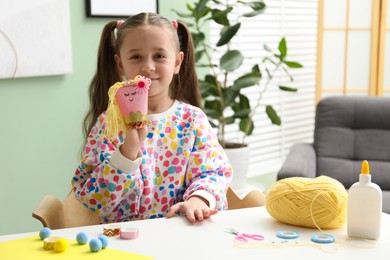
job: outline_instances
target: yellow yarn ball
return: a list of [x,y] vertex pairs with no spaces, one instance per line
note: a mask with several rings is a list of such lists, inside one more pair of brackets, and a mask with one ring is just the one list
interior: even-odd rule
[[67,250],[68,246],[68,242],[67,240],[63,238],[60,238],[56,240],[54,244],[54,251],[57,252],[63,252]]
[[325,176],[320,176],[316,178],[293,177],[280,180],[273,184],[266,193],[266,208],[271,216],[280,222],[296,226],[323,229],[330,229],[342,227],[346,223],[347,215],[347,193],[343,185],[338,181],[332,178]]

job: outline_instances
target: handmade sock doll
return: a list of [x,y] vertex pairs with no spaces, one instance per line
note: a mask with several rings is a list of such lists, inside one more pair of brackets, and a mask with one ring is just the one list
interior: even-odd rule
[[120,131],[124,132],[128,129],[137,129],[145,127],[147,118],[148,100],[148,90],[151,83],[151,79],[138,75],[132,80],[118,82],[111,86],[108,93],[109,97],[109,102],[107,110],[107,122],[108,124],[106,134],[109,139],[114,139]]

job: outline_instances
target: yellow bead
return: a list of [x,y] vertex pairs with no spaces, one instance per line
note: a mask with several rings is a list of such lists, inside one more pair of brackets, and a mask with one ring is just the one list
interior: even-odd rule
[[54,244],[54,251],[57,252],[62,252],[66,251],[66,250],[68,246],[68,242],[67,240],[63,238],[59,238],[59,240],[58,238]]

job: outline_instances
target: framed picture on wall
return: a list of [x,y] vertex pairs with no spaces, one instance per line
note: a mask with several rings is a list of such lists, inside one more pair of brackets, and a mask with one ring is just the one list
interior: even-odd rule
[[87,17],[126,17],[142,12],[149,12],[158,13],[158,0],[144,0],[140,1],[128,0],[86,0]]
[[[15,78],[62,75],[72,73],[73,68],[72,55],[71,29],[70,24],[71,19],[70,12],[70,0],[20,0],[16,1],[11,1],[1,2],[0,15],[0,80],[6,78]],[[50,26],[42,26],[43,21],[50,21]],[[21,19],[28,21],[28,24],[22,23]]]

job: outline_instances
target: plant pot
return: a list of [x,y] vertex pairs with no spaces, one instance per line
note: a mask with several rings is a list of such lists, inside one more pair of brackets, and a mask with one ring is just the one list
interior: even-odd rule
[[247,179],[248,169],[250,154],[250,149],[247,145],[243,147],[231,148],[226,148],[224,149],[227,156],[233,168],[233,178],[231,184],[232,188],[235,190],[241,190],[245,188],[247,184]]

